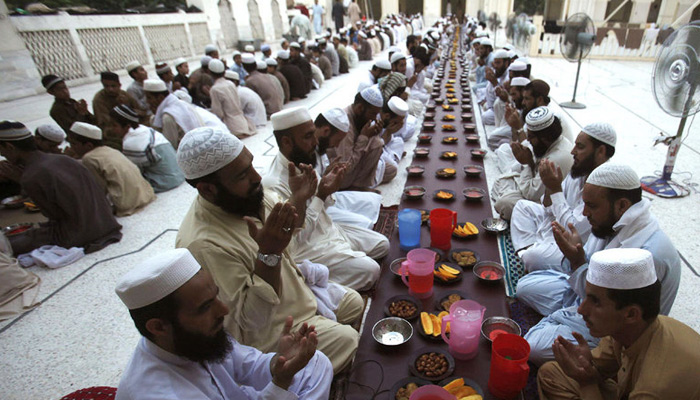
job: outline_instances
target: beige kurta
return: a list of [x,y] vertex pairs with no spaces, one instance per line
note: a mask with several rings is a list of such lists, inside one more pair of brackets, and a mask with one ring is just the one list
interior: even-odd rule
[[361,10],[359,6],[356,2],[352,2],[348,7],[348,8],[347,12],[350,19],[350,23],[351,23],[354,28],[356,23],[356,22],[361,20]]
[[[254,273],[258,246],[248,233],[247,223],[241,217],[226,212],[198,195],[182,222],[176,241],[176,246],[188,248],[201,265],[211,273],[220,290],[220,297],[231,310],[225,321],[226,330],[240,343],[255,347],[264,352],[276,351],[278,340],[287,315],[293,316],[296,329],[304,322],[315,325],[319,341],[318,349],[329,357],[336,372],[349,363],[356,349],[359,338],[358,333],[352,328],[316,315],[317,305],[314,295],[305,283],[289,252],[289,247],[282,253],[280,285],[280,295],[276,293],[273,287]],[[339,323],[351,321],[361,315],[362,309],[356,302],[359,297],[356,292],[349,290],[336,313]],[[258,229],[262,228],[265,217],[279,200],[275,193],[265,193],[262,221],[254,218]]]
[[156,196],[152,187],[142,176],[138,167],[117,150],[106,146],[100,146],[85,154],[82,158],[83,165],[94,174],[97,181],[106,191],[115,206],[116,216],[125,216],[133,214],[155,200]]
[[257,132],[253,123],[245,118],[235,84],[222,77],[216,80],[210,91],[211,103],[211,112],[223,121],[231,133],[238,137],[252,135]]

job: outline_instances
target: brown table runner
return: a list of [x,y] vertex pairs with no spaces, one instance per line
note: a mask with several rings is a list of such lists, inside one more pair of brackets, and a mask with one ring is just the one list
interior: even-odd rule
[[[437,105],[435,113],[435,130],[431,144],[417,146],[430,148],[429,158],[414,158],[413,164],[425,166],[423,177],[408,177],[406,186],[419,185],[426,188],[426,195],[420,200],[402,199],[399,209],[408,208],[423,209],[446,208],[456,211],[458,222],[473,222],[481,230],[477,238],[468,240],[452,239],[452,249],[467,248],[476,252],[482,261],[500,261],[496,236],[486,232],[481,228],[480,223],[483,219],[492,217],[487,182],[483,172],[480,178],[466,178],[462,166],[476,164],[483,167],[483,161],[471,159],[470,150],[479,148],[478,144],[467,144],[460,120],[461,111],[460,104],[455,104],[452,111],[446,111]],[[388,269],[392,260],[407,255],[399,247],[398,229],[395,230],[390,240],[390,251],[382,267],[382,272],[366,318],[345,399],[369,400],[375,392],[385,391],[376,399],[389,399],[389,391],[396,382],[410,375],[409,364],[420,349],[427,346],[447,349],[448,345],[442,341],[431,341],[418,334],[420,318],[413,322],[414,335],[408,342],[396,347],[384,346],[376,342],[372,336],[372,327],[379,320],[385,317],[384,308],[388,299],[394,296],[408,293],[407,286]],[[422,302],[424,312],[437,313],[435,305],[447,292],[457,290],[486,307],[485,318],[491,316],[508,316],[503,282],[485,283],[478,280],[470,269],[465,269],[462,281],[449,285],[434,284],[434,296]],[[493,398],[487,388],[491,354],[489,342],[481,337],[478,355],[474,359],[466,361],[456,360],[455,376],[472,379],[480,385],[487,399]],[[488,193],[481,202],[467,202],[461,192],[466,187],[480,187]],[[455,191],[455,199],[448,202],[433,200],[433,193],[441,188]],[[435,170],[450,167],[457,169],[456,178],[440,179],[435,177]],[[430,234],[427,225],[421,227],[421,247],[430,246]],[[457,98],[462,98],[460,85],[461,67],[458,61],[455,88]],[[458,153],[456,160],[442,160],[439,155],[444,151],[454,151]],[[441,97],[446,95],[445,84],[448,80],[449,62],[446,63],[444,78],[441,83]],[[459,138],[456,144],[442,144],[442,137],[455,136]],[[457,128],[457,132],[442,132],[442,124],[452,124]],[[445,114],[456,115],[456,122],[441,121]],[[379,365],[367,360],[373,360],[379,363],[383,372],[383,381]]]

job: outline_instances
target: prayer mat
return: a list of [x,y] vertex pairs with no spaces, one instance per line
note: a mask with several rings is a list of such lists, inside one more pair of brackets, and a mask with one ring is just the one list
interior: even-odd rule
[[382,234],[390,240],[392,236],[393,232],[396,227],[398,219],[398,204],[393,206],[387,207],[381,206],[379,214],[378,219],[373,228],[374,231]]
[[79,390],[72,393],[61,398],[61,400],[109,400],[114,399],[116,394],[117,388],[111,387],[104,387],[100,386],[98,387],[92,387],[84,389]]
[[518,281],[521,277],[525,275],[525,271],[524,266],[521,260],[517,255],[513,246],[510,231],[499,234],[498,240],[499,248],[506,273],[505,277],[506,295],[514,298]]

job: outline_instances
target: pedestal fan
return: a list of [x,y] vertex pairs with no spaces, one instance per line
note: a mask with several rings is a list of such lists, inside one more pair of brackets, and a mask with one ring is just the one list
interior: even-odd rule
[[583,13],[576,13],[569,17],[566,21],[563,33],[560,40],[560,50],[565,59],[571,62],[578,62],[574,91],[572,101],[561,103],[561,107],[577,109],[585,108],[584,104],[576,102],[576,95],[582,59],[588,55],[592,47],[595,40],[595,27],[590,17]]

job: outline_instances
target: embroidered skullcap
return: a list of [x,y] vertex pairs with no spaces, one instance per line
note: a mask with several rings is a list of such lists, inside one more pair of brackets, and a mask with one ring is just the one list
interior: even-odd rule
[[185,135],[181,141],[177,151],[177,162],[187,179],[196,179],[210,174],[221,169],[236,159],[240,154],[244,147],[243,143],[233,135],[218,128],[206,127],[200,127],[190,131]]
[[98,127],[94,125],[78,121],[74,122],[70,128],[71,132],[84,137],[95,140],[102,140],[102,130]]
[[317,44],[319,45],[326,44],[326,40],[325,38],[321,38],[317,40]]
[[61,144],[65,139],[66,135],[62,128],[55,124],[45,124],[40,126],[36,130],[36,134],[40,136],[49,141]]
[[244,50],[247,52],[251,52],[251,53],[255,51],[255,50],[254,46],[249,44],[244,47]]
[[228,70],[225,73],[225,77],[226,79],[235,80],[240,80],[239,74],[236,71]]
[[610,124],[601,122],[598,122],[587,125],[582,130],[585,134],[613,147],[617,146],[616,145],[616,133],[614,129]]
[[179,58],[177,58],[173,63],[174,66],[177,67],[184,63],[188,62],[187,61],[185,58],[181,57]]
[[476,43],[479,44],[481,44],[482,40],[481,38],[476,38],[472,41],[472,45]]
[[374,63],[374,65],[377,67],[381,69],[390,71],[391,69],[391,63],[386,59],[381,59]]
[[358,36],[363,38],[367,38],[367,34],[363,31],[359,31],[358,34]]
[[392,72],[380,80],[379,87],[381,91],[383,98],[387,100],[391,97],[398,88],[406,86],[406,76],[398,72]]
[[28,128],[23,124],[19,122],[15,121],[2,121],[0,124],[0,141],[17,141],[33,137]]
[[55,85],[59,83],[64,81],[63,79],[55,75],[47,75],[42,78],[42,84],[47,91],[49,90]]
[[493,47],[493,42],[490,38],[486,37],[484,37],[483,39],[482,37],[481,44],[483,46],[489,46]]
[[639,289],[652,285],[657,281],[657,277],[652,254],[648,250],[636,248],[613,248],[596,252],[591,257],[586,275],[586,280],[590,283],[597,286],[610,289],[625,290]]
[[494,59],[507,59],[511,57],[508,55],[508,51],[501,49],[499,49],[494,52]]
[[291,48],[301,49],[301,45],[297,42],[291,42],[289,46]]
[[144,91],[151,92],[162,92],[167,91],[167,88],[165,82],[159,79],[148,79],[144,81],[143,88],[144,86]]
[[108,71],[105,71],[100,73],[101,80],[111,81],[119,83],[120,82],[119,77],[116,73]]
[[511,71],[525,71],[527,70],[527,66],[524,62],[519,60],[515,60],[509,67],[508,69]]
[[349,119],[346,112],[339,108],[332,108],[322,112],[323,117],[332,125],[340,131],[343,132],[348,132],[350,128]]
[[116,114],[125,119],[131,122],[140,123],[138,114],[132,109],[127,105],[123,105],[121,104],[114,107],[113,110]]
[[294,107],[292,108],[285,109],[271,115],[270,120],[274,131],[282,131],[302,124],[312,120],[306,107]]
[[209,44],[205,46],[205,51],[203,52],[207,55],[214,52],[218,51],[218,49],[216,45],[213,44]]
[[260,51],[266,51],[271,49],[269,44],[265,44],[261,45],[260,49],[262,50]]
[[163,74],[171,71],[171,70],[170,66],[166,63],[159,63],[155,65],[156,71],[156,73],[159,74]]
[[207,55],[205,55],[200,59],[200,63],[202,67],[208,67],[209,64],[213,58]]
[[388,103],[388,107],[390,108],[393,113],[403,117],[407,114],[408,110],[408,106],[406,102],[397,96],[394,96],[389,99]]
[[219,74],[223,73],[225,69],[225,65],[224,64],[221,60],[217,59],[212,59],[214,60],[211,60],[208,66],[208,68],[211,72],[215,74]]
[[201,268],[199,264],[189,251],[183,248],[165,251],[142,262],[121,277],[116,285],[115,292],[126,306],[131,310],[139,309],[152,304],[164,298],[175,291],[189,281]]
[[516,77],[510,80],[510,86],[523,87],[530,83],[530,79],[523,77]]
[[242,53],[242,63],[245,64],[256,64],[256,60],[253,54],[248,53],[244,53],[243,55]]
[[284,60],[288,60],[290,58],[290,54],[289,51],[285,50],[281,50],[277,52],[277,58]]
[[140,62],[138,61],[132,61],[127,64],[125,68],[127,72],[130,72],[142,66]]
[[190,104],[192,104],[192,98],[187,91],[183,88],[175,91],[172,94],[180,100]]
[[617,164],[606,162],[601,165],[592,171],[585,183],[612,189],[629,190],[640,188],[640,181],[638,176],[632,168],[626,165]]
[[276,66],[278,65],[277,61],[273,58],[267,58],[265,61],[266,65],[269,66]]
[[396,52],[394,52],[391,57],[391,64],[392,64],[402,59],[406,59],[406,57],[402,52],[398,51]]
[[382,94],[378,86],[379,85],[373,85],[364,89],[360,92],[361,96],[365,101],[374,106],[381,108],[383,105],[383,99]]
[[547,128],[552,125],[555,119],[554,113],[546,106],[541,106],[532,110],[527,114],[526,118],[526,122],[528,131],[540,131]]
[[431,33],[430,31],[430,36],[431,36],[433,40],[439,40],[440,38],[440,34],[436,31],[432,31]]
[[239,51],[234,51],[232,55],[232,59],[233,58],[237,56],[241,56],[241,52]]
[[265,61],[261,60],[257,59],[259,60],[256,60],[256,68],[259,70],[265,70],[267,69],[267,65]]

